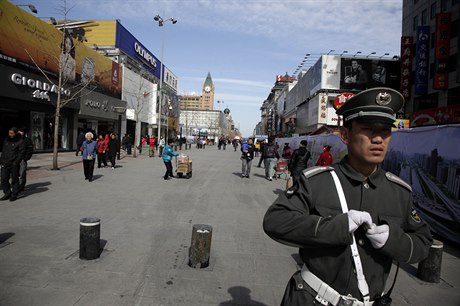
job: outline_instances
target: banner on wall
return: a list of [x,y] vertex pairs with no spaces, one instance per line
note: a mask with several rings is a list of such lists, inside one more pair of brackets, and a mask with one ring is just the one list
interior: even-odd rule
[[120,70],[118,65],[113,65],[112,61],[67,35],[62,48],[69,50],[61,54],[61,46],[64,33],[53,26],[32,15],[7,1],[0,1],[0,58],[15,62],[25,63],[33,67],[37,66],[45,72],[58,75],[60,62],[65,80],[69,83],[85,82],[89,80],[94,81],[105,93],[119,98],[121,94]]
[[448,89],[448,76],[449,68],[448,70],[450,50],[451,30],[451,13],[440,13],[436,15],[436,29],[435,33],[436,37],[435,46],[435,64],[433,82],[433,89]]
[[[412,186],[413,192],[414,205],[424,221],[430,226],[431,230],[447,240],[460,243],[460,160],[458,156],[458,149],[460,145],[460,125],[444,125],[432,127],[422,127],[414,129],[401,129],[393,132],[389,148],[385,159],[383,163],[382,168],[395,174]],[[331,152],[334,162],[340,161],[347,153],[347,149],[337,134],[328,134],[326,135],[308,136],[284,138],[278,138],[274,141],[280,144],[288,143],[292,149],[298,149],[301,140],[308,140],[307,148],[311,153],[311,157],[308,163],[308,167],[315,166],[325,144],[331,146]]]
[[423,95],[427,94],[428,89],[428,85],[429,51],[429,26],[417,26],[416,47],[416,58],[415,81],[415,95]]
[[447,124],[460,123],[460,104],[452,105],[451,106],[436,108],[429,109],[411,113],[410,116],[410,126],[412,127],[428,125],[438,125]]
[[413,36],[403,36],[401,39],[401,82],[400,91],[405,99],[410,99],[411,95],[411,79],[412,75],[413,41]]

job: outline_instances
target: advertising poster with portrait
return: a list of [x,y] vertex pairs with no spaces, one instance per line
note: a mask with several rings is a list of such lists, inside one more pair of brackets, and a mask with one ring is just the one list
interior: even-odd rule
[[358,91],[381,86],[388,87],[398,90],[400,89],[400,65],[399,61],[392,60],[360,58],[341,58],[341,69],[340,90],[347,90]]
[[117,64],[93,50],[87,47],[76,39],[70,37],[68,31],[62,31],[23,10],[7,1],[0,0],[0,54],[10,58],[14,61],[27,64],[33,67],[37,66],[42,70],[55,77],[59,74],[59,66],[62,66],[64,82],[70,84],[91,81],[104,93],[119,98],[121,94],[121,81],[120,70]]
[[44,127],[45,113],[41,112],[31,112],[31,125],[30,138],[32,139],[34,150],[42,150],[43,148],[43,139]]

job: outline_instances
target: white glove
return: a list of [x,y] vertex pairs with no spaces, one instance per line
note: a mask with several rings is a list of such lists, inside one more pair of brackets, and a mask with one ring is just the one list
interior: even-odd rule
[[361,211],[351,210],[347,212],[348,216],[349,228],[349,233],[353,233],[357,228],[364,224],[369,228],[371,227],[373,223],[370,214],[367,212]]
[[381,225],[377,226],[374,223],[373,226],[369,229],[367,231],[365,235],[370,241],[372,245],[375,249],[379,249],[383,247],[387,241],[389,236],[389,226],[386,224]]

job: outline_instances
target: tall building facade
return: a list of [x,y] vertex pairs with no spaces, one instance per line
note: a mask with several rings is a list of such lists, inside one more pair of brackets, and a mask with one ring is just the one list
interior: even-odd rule
[[411,127],[452,123],[460,123],[460,58],[459,54],[460,36],[460,24],[459,20],[460,0],[409,0],[403,2],[403,15],[401,49],[401,73],[402,77],[401,90],[406,99],[406,113],[411,117]]
[[212,78],[209,72],[204,82],[202,87],[202,91],[200,96],[196,95],[184,95],[180,96],[180,110],[213,110],[214,101],[215,87],[213,83]]

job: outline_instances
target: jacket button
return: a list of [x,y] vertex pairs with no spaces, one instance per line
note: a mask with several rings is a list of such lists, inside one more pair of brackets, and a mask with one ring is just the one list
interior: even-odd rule
[[358,242],[359,245],[362,246],[364,245],[364,240],[363,239],[359,239]]
[[301,283],[297,285],[298,289],[303,289],[303,283],[302,285]]
[[369,184],[368,183],[364,183],[363,187],[364,185],[364,188],[369,189]]

